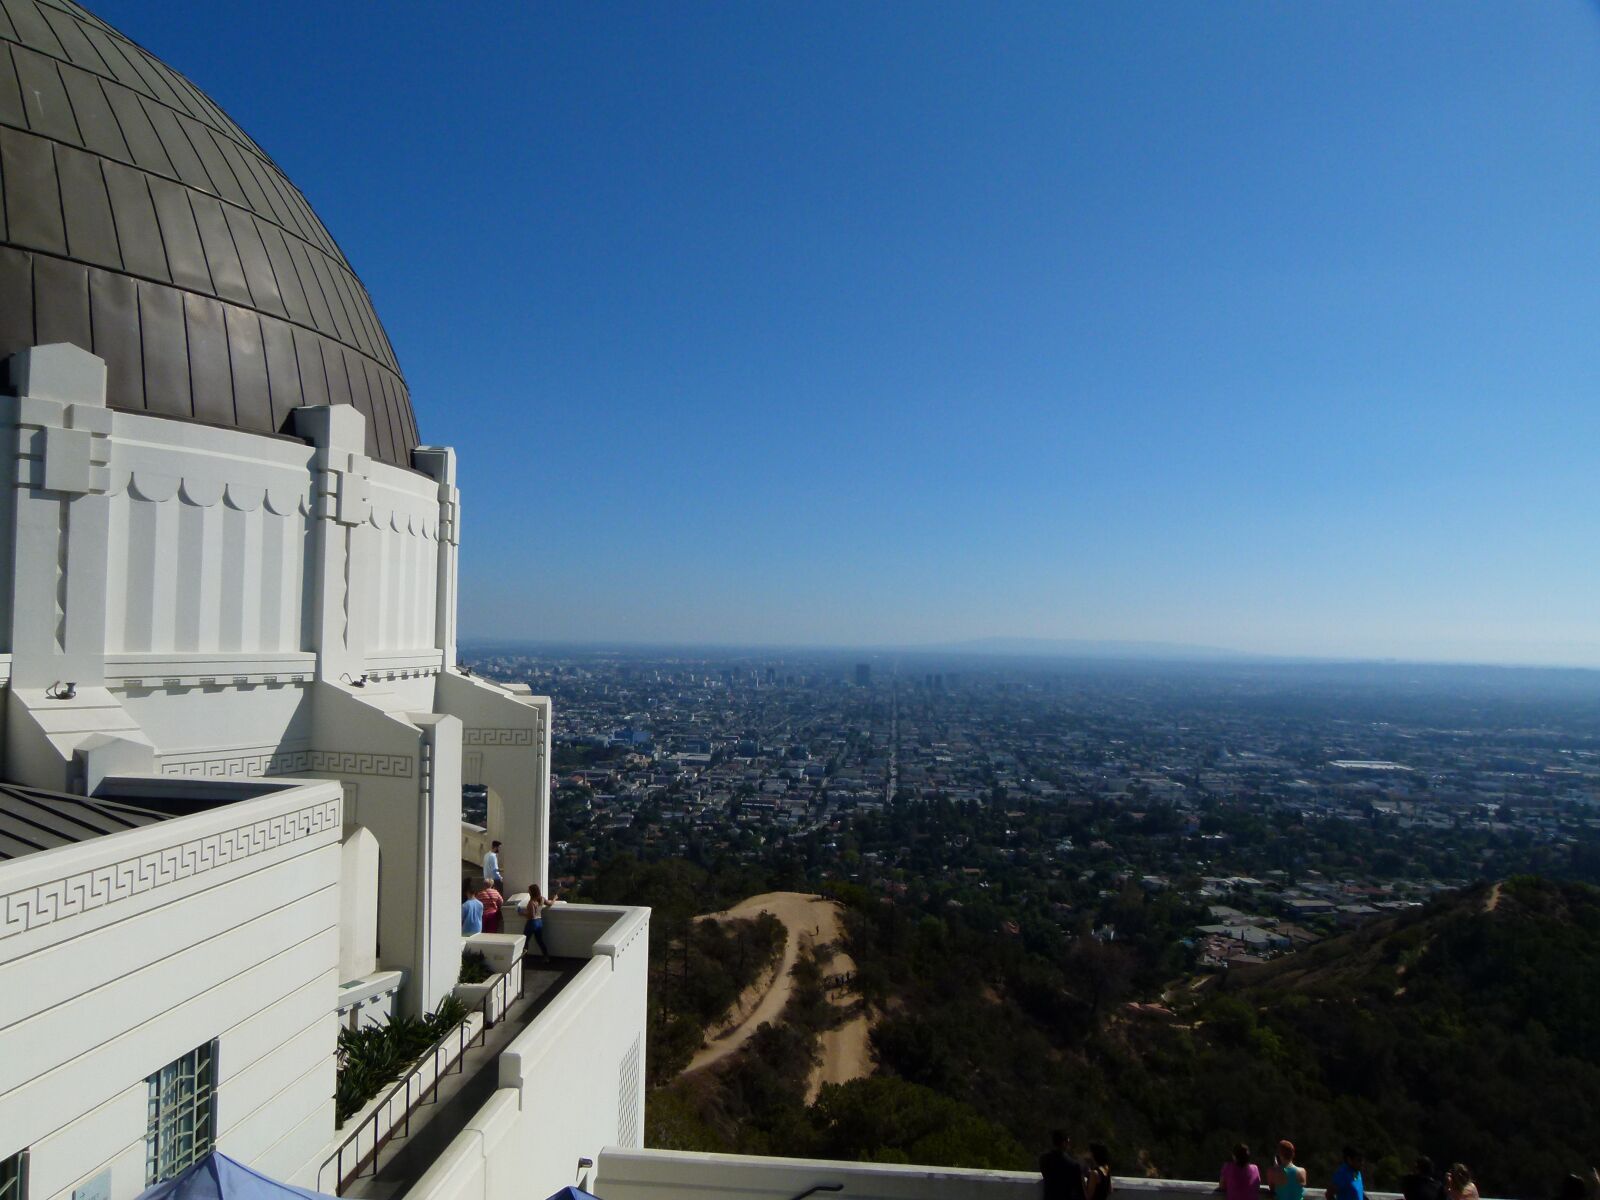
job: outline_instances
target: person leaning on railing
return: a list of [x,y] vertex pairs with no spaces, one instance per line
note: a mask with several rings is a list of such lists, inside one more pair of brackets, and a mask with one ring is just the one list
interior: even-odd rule
[[1447,1200],[1480,1200],[1479,1190],[1468,1167],[1458,1161],[1447,1170],[1445,1180]]
[[1445,1190],[1443,1182],[1436,1176],[1433,1162],[1428,1156],[1420,1156],[1415,1162],[1413,1170],[1401,1178],[1401,1190],[1404,1200],[1445,1200]]
[[1232,1156],[1221,1168],[1219,1186],[1214,1190],[1229,1200],[1261,1200],[1262,1181],[1259,1169],[1253,1161],[1247,1143],[1238,1143],[1233,1149]]
[[1040,1156],[1039,1164],[1042,1186],[1042,1200],[1087,1200],[1087,1181],[1083,1164],[1073,1155],[1070,1136],[1063,1128],[1052,1131],[1052,1148]]
[[1362,1172],[1363,1156],[1359,1150],[1347,1145],[1343,1151],[1341,1162],[1334,1172],[1332,1185],[1325,1192],[1326,1200],[1365,1200],[1365,1186]]
[[1265,1181],[1271,1191],[1273,1200],[1304,1200],[1308,1179],[1306,1170],[1295,1162],[1296,1148],[1290,1140],[1279,1140],[1273,1162],[1268,1168]]
[[[539,885],[535,882],[528,885],[528,898],[518,909],[519,915],[526,918],[524,934],[530,944],[536,941],[544,958],[548,960],[551,956],[542,934],[544,911],[557,900],[555,895],[545,898]],[[531,951],[525,946],[525,957],[531,957]]]
[[1097,1142],[1090,1144],[1089,1167],[1085,1182],[1086,1200],[1110,1200],[1114,1185],[1109,1150],[1105,1144]]

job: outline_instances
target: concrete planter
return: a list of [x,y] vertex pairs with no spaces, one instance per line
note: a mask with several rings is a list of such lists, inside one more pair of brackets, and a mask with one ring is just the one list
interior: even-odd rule
[[[497,976],[480,983],[458,984],[453,990],[453,996],[479,1016],[487,1016],[490,1026],[498,1021],[503,1012],[504,1006],[502,997],[503,993],[497,993]],[[479,1011],[487,1001],[488,1007],[480,1015]]]
[[[463,1047],[475,1038],[483,1026],[483,1014],[474,1011],[457,1027],[460,1032],[450,1035],[434,1054],[427,1055],[413,1066],[405,1079],[409,1081],[408,1087],[397,1086],[399,1082],[388,1084],[382,1093],[345,1121],[336,1131],[350,1139],[345,1143],[341,1171],[347,1175],[372,1152],[420,1101],[441,1075],[449,1070],[463,1053]],[[325,1164],[317,1182],[318,1190],[333,1193],[340,1181],[334,1178],[336,1163]]]

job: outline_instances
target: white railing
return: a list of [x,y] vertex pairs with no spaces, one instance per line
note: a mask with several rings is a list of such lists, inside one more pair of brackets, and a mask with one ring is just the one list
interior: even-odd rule
[[[845,1200],[1039,1200],[1041,1181],[1038,1173],[651,1150],[633,1150],[607,1146],[599,1156],[591,1189],[609,1200],[702,1200],[709,1195],[725,1200],[790,1200],[810,1190]],[[1137,1177],[1116,1177],[1114,1195],[1127,1200],[1197,1200],[1217,1193],[1215,1182]],[[1368,1200],[1403,1200],[1398,1193],[1367,1191]],[[1308,1199],[1321,1197],[1322,1185],[1307,1190]]]

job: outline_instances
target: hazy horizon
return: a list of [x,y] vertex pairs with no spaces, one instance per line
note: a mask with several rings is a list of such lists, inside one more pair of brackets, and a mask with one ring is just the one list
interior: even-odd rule
[[1419,667],[1600,673],[1600,666],[1559,662],[1391,656],[1274,654],[1174,643],[1081,639],[992,638],[963,641],[893,644],[747,642],[704,640],[644,640],[540,637],[532,635],[464,635],[460,638],[463,652],[487,648],[599,654],[702,653],[758,656],[807,655],[971,659],[987,661],[1052,662],[1158,666],[1162,664],[1197,666]]
[[228,7],[107,0],[103,15],[208,88],[305,190],[370,290],[411,386],[423,441],[457,448],[463,493],[462,630],[553,639],[874,645],[1022,636],[1190,644],[1281,656],[1600,666],[1595,446],[1600,444],[1600,223],[1600,11],[1576,0],[1537,6],[977,5],[597,5],[441,10],[429,5]]

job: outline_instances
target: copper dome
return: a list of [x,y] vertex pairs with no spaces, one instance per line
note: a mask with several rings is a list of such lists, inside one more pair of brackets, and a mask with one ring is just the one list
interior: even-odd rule
[[366,415],[368,453],[406,467],[418,439],[406,383],[367,293],[329,233],[272,160],[197,87],[84,9],[66,0],[0,0],[0,357],[34,344],[71,341],[106,360],[110,407],[271,433],[285,431],[289,413],[300,404],[352,403]]

